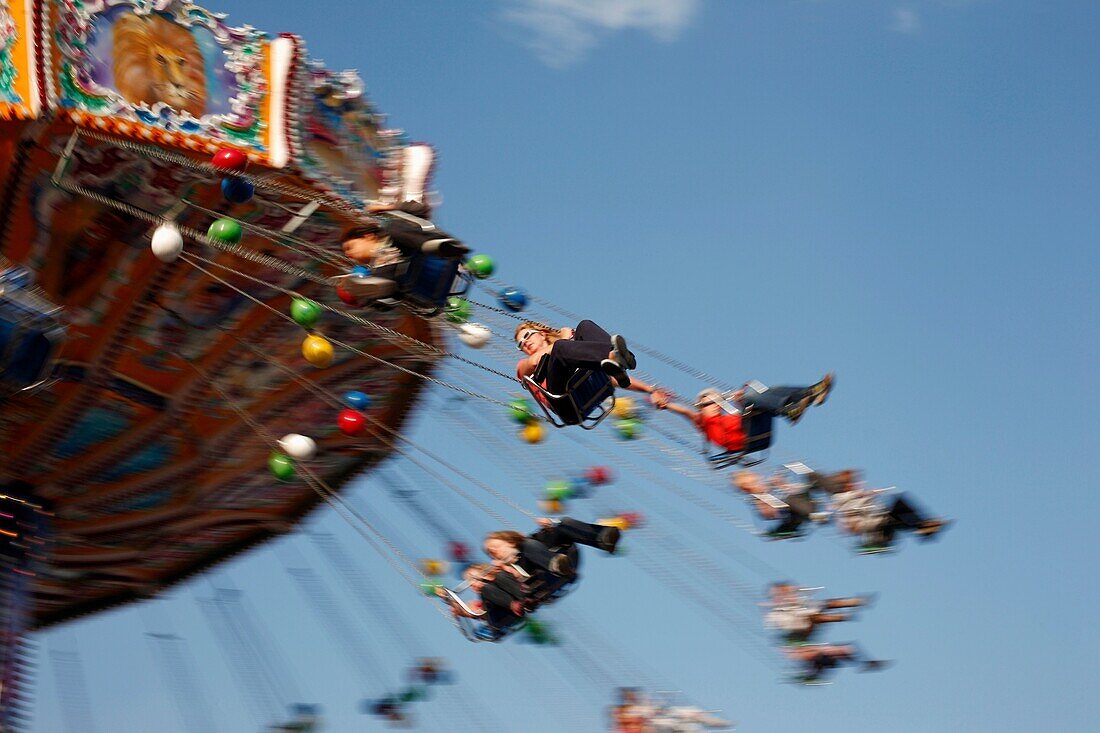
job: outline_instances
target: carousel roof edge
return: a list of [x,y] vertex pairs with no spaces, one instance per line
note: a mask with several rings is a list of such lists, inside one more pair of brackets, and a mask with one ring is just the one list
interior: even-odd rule
[[10,0],[0,6],[0,122],[38,120],[71,124],[122,137],[197,154],[210,154],[223,147],[240,148],[255,164],[299,174],[326,192],[357,201],[379,198],[400,188],[401,149],[408,143],[402,131],[385,128],[385,118],[368,99],[361,76],[354,70],[331,70],[310,57],[304,40],[292,33],[268,33],[249,26],[228,26],[225,16],[186,0]]

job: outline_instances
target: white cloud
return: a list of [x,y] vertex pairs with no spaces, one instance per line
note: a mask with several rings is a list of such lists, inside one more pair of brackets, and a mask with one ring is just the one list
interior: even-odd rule
[[918,33],[922,27],[922,22],[920,17],[912,8],[899,7],[894,9],[891,15],[890,30],[900,33],[910,35]]
[[577,62],[609,34],[625,30],[641,30],[664,42],[671,42],[690,23],[702,0],[504,0],[503,17],[524,31],[520,41],[531,48],[544,63],[559,68]]

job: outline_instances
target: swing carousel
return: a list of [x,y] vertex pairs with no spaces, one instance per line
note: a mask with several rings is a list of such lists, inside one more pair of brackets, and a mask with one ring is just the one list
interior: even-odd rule
[[[27,632],[142,599],[288,530],[324,501],[378,556],[471,642],[500,642],[512,636],[557,650],[598,689],[646,676],[614,646],[589,657],[592,634],[558,602],[577,592],[578,543],[627,558],[636,570],[712,616],[718,630],[763,664],[775,666],[755,628],[760,583],[784,573],[728,541],[731,531],[777,539],[723,506],[734,495],[722,470],[767,461],[776,416],[795,424],[807,407],[824,403],[832,376],[810,387],[745,386],[754,394],[632,340],[653,375],[641,371],[620,336],[599,340],[590,358],[551,381],[548,333],[576,344],[585,340],[566,324],[596,324],[494,276],[495,264],[420,217],[393,207],[425,200],[434,151],[385,126],[354,72],[333,73],[309,58],[301,39],[238,26],[185,0],[15,1],[0,8],[0,534],[5,565],[0,584],[0,726],[18,723]],[[472,549],[488,529],[522,536],[535,523],[566,571],[510,564],[526,597],[499,623],[469,591],[492,580],[484,569],[470,573]],[[743,491],[761,516],[799,525],[829,520],[807,496],[836,494],[804,464],[787,461],[792,477]],[[289,575],[368,680],[391,677],[332,605],[323,581],[310,567],[284,561]],[[439,552],[397,539],[377,507],[357,507],[341,492],[347,481],[389,460],[376,477],[383,494],[429,536]],[[341,243],[395,223],[413,227],[425,244],[382,266],[353,259]],[[472,469],[403,432],[418,405],[430,405],[462,457],[483,454]],[[428,663],[429,683],[372,690],[363,710],[396,721],[439,672]],[[208,605],[232,627],[238,594],[216,587]],[[361,572],[329,541],[317,540],[345,580]],[[259,720],[290,700],[282,689],[256,694]],[[247,671],[272,665],[234,653],[247,689],[263,688]],[[516,346],[534,367],[537,343],[547,344],[541,361],[517,382]],[[695,401],[679,399],[668,384],[708,388]],[[365,297],[382,271],[393,280],[383,298]],[[599,518],[592,524],[565,517],[567,504]],[[455,351],[448,335],[482,353],[476,359]],[[462,256],[441,256],[439,242],[461,245]],[[707,594],[681,576],[685,568],[712,589]],[[170,657],[176,637],[152,634]],[[648,401],[623,395],[633,379]],[[502,487],[484,476],[490,470],[510,475]],[[621,531],[645,540],[618,548]],[[579,634],[590,638],[576,648],[559,642]],[[549,617],[569,619],[562,635]]]

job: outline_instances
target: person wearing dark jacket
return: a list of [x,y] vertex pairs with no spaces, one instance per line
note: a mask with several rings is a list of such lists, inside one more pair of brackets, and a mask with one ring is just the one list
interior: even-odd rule
[[345,255],[356,263],[370,268],[370,275],[353,279],[344,285],[354,296],[371,299],[390,297],[397,291],[396,275],[402,263],[417,255],[426,255],[447,259],[463,259],[469,252],[468,247],[454,236],[440,229],[430,220],[431,210],[427,204],[415,200],[393,204],[372,204],[366,210],[376,217],[374,221],[357,225],[346,231],[341,240],[341,246]]

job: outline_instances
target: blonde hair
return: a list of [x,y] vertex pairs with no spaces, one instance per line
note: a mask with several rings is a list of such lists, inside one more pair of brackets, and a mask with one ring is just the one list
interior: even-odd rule
[[544,324],[530,321],[524,321],[518,325],[514,331],[514,340],[518,341],[520,333],[526,330],[534,330],[544,334],[548,344],[551,345],[562,338],[560,331]]

